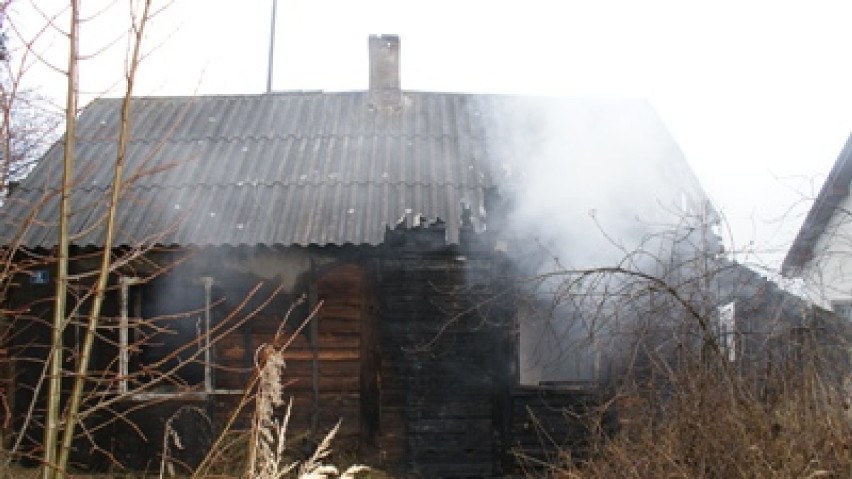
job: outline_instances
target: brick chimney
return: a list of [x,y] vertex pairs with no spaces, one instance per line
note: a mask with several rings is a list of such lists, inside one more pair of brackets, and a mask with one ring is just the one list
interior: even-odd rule
[[400,40],[398,35],[369,35],[369,60],[370,64],[369,81],[369,97],[372,107],[395,109],[401,107],[400,60]]

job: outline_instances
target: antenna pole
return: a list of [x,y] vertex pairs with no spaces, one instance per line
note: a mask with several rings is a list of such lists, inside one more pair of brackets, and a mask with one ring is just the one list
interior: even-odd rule
[[276,31],[277,4],[277,0],[272,0],[272,11],[270,31],[270,39],[269,48],[268,67],[267,84],[266,93],[272,93],[272,85],[274,61],[275,29]]

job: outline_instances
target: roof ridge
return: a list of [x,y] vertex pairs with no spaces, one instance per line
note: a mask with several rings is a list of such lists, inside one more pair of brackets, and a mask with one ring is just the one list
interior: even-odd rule
[[[321,95],[325,96],[368,95],[370,91],[366,89],[350,90],[336,90],[328,91],[321,89],[306,89],[304,90],[279,90],[271,92],[244,93],[213,93],[178,95],[147,95],[133,96],[132,100],[154,101],[159,100],[194,100],[243,99],[258,99],[274,97],[292,97]],[[504,92],[442,91],[434,90],[402,89],[401,94],[488,98],[519,98],[542,99],[556,99],[590,101],[633,101],[650,102],[647,97],[634,95],[600,96],[584,96],[560,94],[527,93],[519,92]],[[122,102],[124,97],[101,96],[92,100],[87,106],[97,102]]]
[[[327,91],[320,89],[308,89],[306,90],[282,90],[270,92],[254,93],[213,93],[182,95],[142,95],[132,97],[132,101],[188,101],[223,100],[245,99],[256,100],[274,98],[321,96],[365,96],[369,94],[369,90],[351,90]],[[404,89],[400,91],[404,95],[425,95],[467,97],[518,97],[541,98],[555,97],[564,98],[575,98],[582,99],[582,97],[535,95],[512,93],[485,93],[469,92],[413,90]],[[94,99],[86,105],[84,109],[97,103],[120,103],[124,101],[124,97],[116,97],[102,96]]]

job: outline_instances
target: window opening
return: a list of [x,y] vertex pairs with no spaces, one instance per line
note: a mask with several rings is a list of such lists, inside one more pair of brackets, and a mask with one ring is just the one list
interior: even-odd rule
[[735,361],[737,356],[735,336],[736,332],[736,313],[735,302],[732,301],[719,307],[719,343],[723,350],[727,355],[728,361]]
[[[118,387],[119,393],[127,393],[137,389],[134,383],[157,382],[150,389],[141,395],[193,392],[214,393],[212,348],[209,332],[212,326],[211,308],[214,282],[212,277],[201,277],[199,282],[170,277],[158,278],[148,283],[137,277],[122,277],[119,282],[119,323],[118,340],[119,348],[118,369],[119,376]],[[225,393],[235,391],[219,391]]]

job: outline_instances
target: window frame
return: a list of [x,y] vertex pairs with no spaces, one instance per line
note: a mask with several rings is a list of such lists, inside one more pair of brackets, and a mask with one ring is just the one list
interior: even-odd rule
[[[212,394],[244,394],[244,389],[232,390],[219,390],[214,388],[214,362],[212,351],[214,344],[211,340],[210,333],[212,320],[211,311],[214,278],[209,276],[200,277],[201,284],[204,289],[203,328],[204,341],[197,346],[203,349],[201,356],[203,367],[204,376],[201,390],[181,391],[145,391],[145,385],[131,389],[130,383],[131,367],[131,352],[130,333],[134,326],[131,325],[131,318],[142,318],[141,304],[144,300],[141,289],[134,300],[139,302],[131,306],[132,288],[143,286],[147,282],[142,278],[131,276],[120,276],[119,281],[118,365],[118,394],[126,395],[135,400],[145,400],[154,398],[185,397],[197,397],[202,398]],[[136,311],[130,311],[134,306]]]
[[735,362],[738,356],[737,345],[736,301],[731,301],[721,305],[717,308],[718,318],[718,331],[719,345],[722,351],[730,362]]

